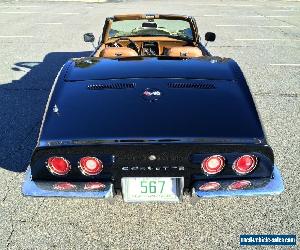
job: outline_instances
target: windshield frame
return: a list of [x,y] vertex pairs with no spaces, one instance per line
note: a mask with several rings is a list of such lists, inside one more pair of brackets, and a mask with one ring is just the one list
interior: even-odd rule
[[[142,36],[149,37],[168,37],[184,41],[194,42],[195,43],[199,43],[199,38],[198,31],[195,20],[194,18],[190,16],[172,15],[161,15],[155,14],[151,15],[137,14],[130,14],[126,15],[116,15],[112,17],[107,18],[104,26],[102,36],[101,43],[106,43],[108,40],[118,38],[116,37],[109,37],[109,33],[111,29],[113,22],[128,20],[135,20],[150,19],[155,21],[155,19],[176,20],[182,20],[188,22],[190,26],[192,33],[193,40],[187,39],[182,38],[184,37],[177,37],[170,35],[171,36],[165,35],[136,35],[137,38],[138,37],[144,37]],[[134,37],[135,35],[130,35],[132,36],[127,36],[130,37]]]

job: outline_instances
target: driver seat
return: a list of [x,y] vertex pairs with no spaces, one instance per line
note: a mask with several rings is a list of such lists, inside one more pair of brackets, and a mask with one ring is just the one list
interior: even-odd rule
[[134,50],[130,48],[124,47],[105,47],[100,53],[100,57],[109,58],[114,58],[127,57],[131,57],[138,56],[137,52]]

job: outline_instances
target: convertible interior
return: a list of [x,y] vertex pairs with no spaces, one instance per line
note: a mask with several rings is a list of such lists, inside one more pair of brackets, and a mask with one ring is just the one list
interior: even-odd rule
[[146,56],[157,56],[180,57],[188,58],[201,57],[205,55],[205,51],[202,51],[198,41],[198,34],[195,25],[189,17],[182,16],[160,15],[146,16],[148,15],[119,15],[107,20],[103,32],[102,40],[94,55],[95,57],[114,58]]
[[123,41],[119,40],[117,45],[111,42],[106,43],[99,47],[99,48],[95,54],[96,57],[115,58],[121,57],[144,56],[159,56],[184,57],[199,57],[203,56],[202,50],[196,46],[185,41],[175,40],[177,39],[171,39],[167,37],[149,37],[139,37],[138,39],[135,37],[128,40],[122,37]]

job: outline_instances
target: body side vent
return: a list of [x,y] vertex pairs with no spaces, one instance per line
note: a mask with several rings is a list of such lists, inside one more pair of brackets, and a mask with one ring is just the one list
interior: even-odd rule
[[214,84],[210,83],[169,83],[168,86],[170,88],[187,88],[204,89],[214,89],[216,88]]
[[91,84],[86,87],[90,90],[96,90],[113,89],[122,89],[135,88],[136,84],[134,83],[113,83],[109,84]]

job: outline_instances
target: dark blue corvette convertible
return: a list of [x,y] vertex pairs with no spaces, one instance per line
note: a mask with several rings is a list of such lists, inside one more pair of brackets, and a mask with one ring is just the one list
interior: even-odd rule
[[[71,59],[63,66],[54,83],[45,112],[37,146],[34,151],[23,188],[24,195],[43,196],[83,197],[110,198],[116,193],[121,193],[126,202],[160,201],[164,202],[181,201],[183,194],[189,193],[195,197],[242,196],[278,194],[283,191],[283,184],[279,170],[274,164],[273,152],[266,139],[252,97],[243,74],[236,62],[231,59],[212,56],[200,41],[195,19],[187,16],[165,15],[119,15],[106,19],[101,39],[90,57]],[[94,42],[94,34],[88,33],[84,35],[85,42]],[[204,36],[207,42],[215,40],[215,34],[209,32]]]

